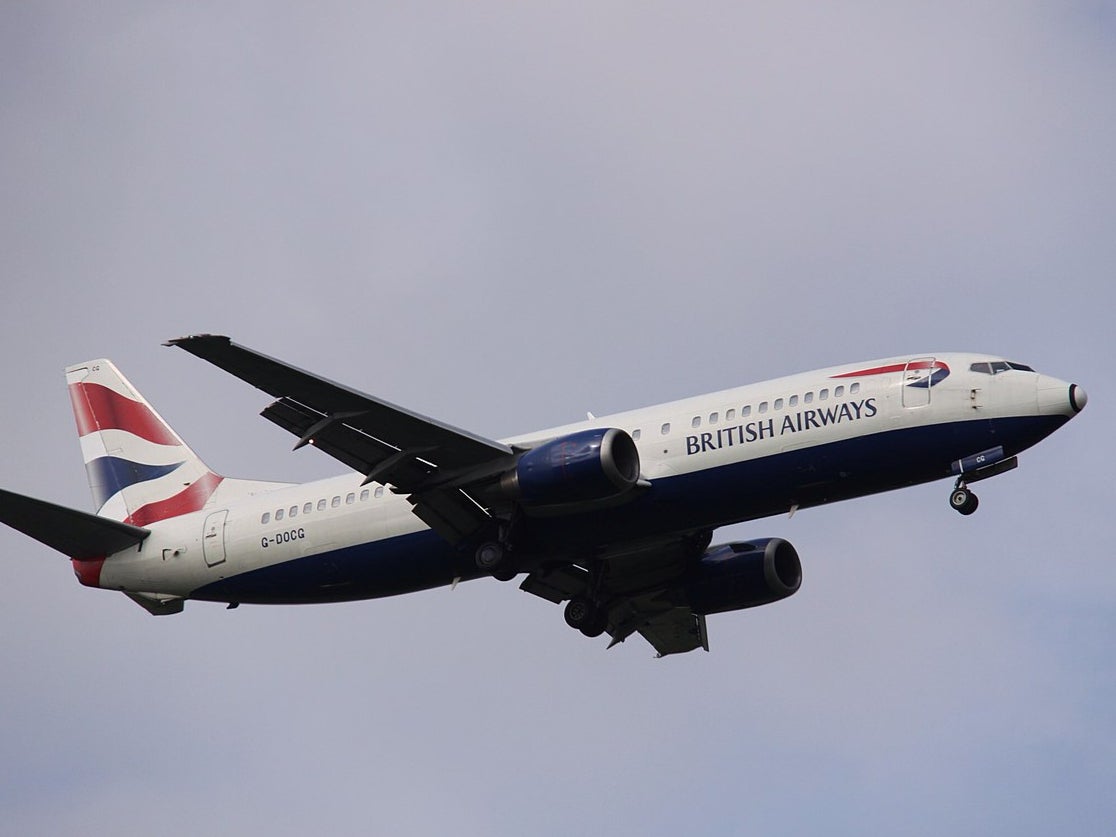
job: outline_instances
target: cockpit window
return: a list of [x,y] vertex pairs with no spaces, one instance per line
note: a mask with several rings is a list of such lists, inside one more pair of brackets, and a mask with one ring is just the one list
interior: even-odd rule
[[992,361],[990,362],[980,362],[972,363],[970,367],[970,371],[984,374],[997,374],[1011,370],[1030,372],[1034,372],[1033,368],[1022,364],[1004,361]]

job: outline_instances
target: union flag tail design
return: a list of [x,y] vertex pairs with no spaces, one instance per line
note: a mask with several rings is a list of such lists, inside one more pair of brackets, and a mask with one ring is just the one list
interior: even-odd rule
[[211,471],[132,386],[110,360],[101,359],[67,367],[66,376],[90,486],[99,515],[142,527],[157,521],[202,509],[224,478]]

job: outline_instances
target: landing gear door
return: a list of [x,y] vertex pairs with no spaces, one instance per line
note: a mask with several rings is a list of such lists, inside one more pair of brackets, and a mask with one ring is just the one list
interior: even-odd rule
[[211,567],[222,563],[226,560],[225,539],[225,527],[228,511],[222,510],[210,514],[206,517],[203,530],[203,553],[206,564]]
[[935,359],[929,357],[913,359],[907,362],[904,368],[902,386],[902,403],[904,408],[916,408],[929,406],[933,381],[933,374],[936,368]]

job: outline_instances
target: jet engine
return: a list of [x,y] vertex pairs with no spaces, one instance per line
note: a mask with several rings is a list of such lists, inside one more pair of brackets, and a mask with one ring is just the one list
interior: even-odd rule
[[778,537],[718,545],[708,549],[694,567],[682,588],[693,612],[704,615],[748,608],[778,601],[797,592],[802,582],[802,569],[797,550],[788,542]]
[[530,506],[544,506],[575,503],[589,503],[610,499],[629,491],[639,481],[640,463],[636,445],[628,433],[615,427],[581,431],[551,440],[522,454],[514,469],[505,474],[501,480],[501,493]]

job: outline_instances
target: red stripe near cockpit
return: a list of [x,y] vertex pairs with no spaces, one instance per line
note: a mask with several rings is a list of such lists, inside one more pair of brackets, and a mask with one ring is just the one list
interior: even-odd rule
[[883,366],[830,376],[834,378],[846,378],[896,373],[908,370],[933,369],[948,369],[944,363],[934,360],[919,360],[908,363],[902,363]]

